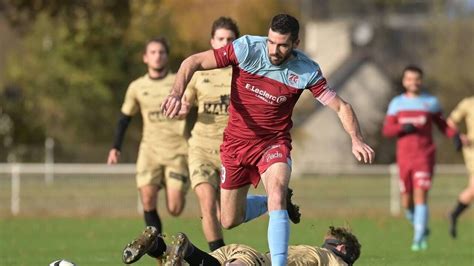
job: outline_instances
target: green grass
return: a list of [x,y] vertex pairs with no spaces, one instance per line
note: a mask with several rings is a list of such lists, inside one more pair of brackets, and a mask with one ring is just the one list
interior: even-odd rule
[[[121,265],[121,250],[125,244],[141,232],[143,225],[141,219],[123,218],[91,218],[83,219],[61,218],[44,218],[40,219],[24,218],[7,218],[0,222],[1,233],[0,238],[0,265],[46,265],[56,259],[63,258],[73,261],[79,265]],[[291,244],[302,244],[321,245],[324,233],[329,225],[342,225],[349,223],[362,243],[362,255],[357,265],[474,265],[474,222],[470,214],[462,220],[459,230],[461,234],[457,240],[450,239],[447,233],[447,222],[441,219],[436,219],[431,222],[432,235],[429,242],[430,246],[426,252],[414,253],[410,251],[411,230],[406,220],[387,218],[366,218],[344,219],[339,218],[305,219],[298,225],[292,225]],[[267,219],[263,218],[225,232],[226,243],[244,243],[266,252],[266,233]],[[198,219],[184,218],[178,219],[168,218],[165,221],[165,230],[169,235],[181,231],[187,232],[196,245],[204,249],[208,248],[200,231],[200,224]],[[156,265],[152,259],[145,257],[136,265]]]
[[[10,196],[10,178],[0,178],[0,266],[27,265],[45,265],[59,258],[69,259],[81,266],[121,265],[121,253],[123,246],[143,230],[143,222],[136,209],[137,196],[133,176],[57,176],[53,185],[46,186],[42,178],[24,175],[21,181],[21,210],[18,217],[12,217],[9,212]],[[389,181],[386,176],[374,177],[319,177],[304,179],[292,179],[291,184],[295,192],[295,201],[300,204],[303,216],[301,224],[292,226],[290,243],[318,245],[322,244],[322,238],[329,225],[350,225],[362,243],[362,256],[356,265],[474,265],[474,212],[471,208],[463,215],[460,225],[460,235],[458,240],[450,239],[447,232],[448,225],[445,216],[455,202],[457,195],[467,183],[467,178],[462,176],[437,176],[430,197],[431,228],[430,247],[426,252],[412,253],[410,249],[412,230],[407,221],[402,218],[394,218],[389,216]],[[208,249],[202,235],[197,202],[193,192],[188,195],[186,208],[181,218],[172,218],[161,211],[165,230],[169,235],[181,231],[187,232],[198,247]],[[261,251],[267,251],[267,217],[225,232],[226,243],[241,243],[250,245]],[[136,265],[156,265],[152,259],[146,257]],[[162,192],[159,201],[159,210],[165,210]],[[250,193],[262,193],[262,187]]]

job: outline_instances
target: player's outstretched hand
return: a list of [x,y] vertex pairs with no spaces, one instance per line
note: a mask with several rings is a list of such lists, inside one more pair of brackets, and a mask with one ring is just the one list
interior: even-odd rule
[[109,153],[108,157],[107,162],[108,165],[117,164],[120,156],[120,151],[114,148],[110,150]]
[[161,110],[163,115],[168,118],[173,118],[177,116],[181,108],[181,97],[171,94],[165,98],[161,106]]
[[191,104],[187,99],[185,95],[184,95],[181,101],[181,106],[177,116],[178,119],[184,119],[189,113],[191,108]]
[[375,153],[373,149],[368,145],[361,140],[357,139],[353,139],[352,144],[352,152],[356,158],[359,162],[370,163],[372,163],[374,159],[375,155]]

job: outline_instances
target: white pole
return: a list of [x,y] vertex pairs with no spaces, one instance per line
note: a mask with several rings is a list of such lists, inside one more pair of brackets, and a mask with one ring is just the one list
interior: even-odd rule
[[390,178],[390,212],[392,216],[397,216],[399,215],[401,210],[400,204],[400,200],[399,179],[399,170],[397,164],[392,164],[389,166]]
[[19,214],[20,208],[20,165],[16,163],[12,165],[11,170],[11,214],[15,216]]
[[53,182],[54,178],[54,148],[55,142],[54,144],[54,139],[50,137],[47,137],[45,141],[45,163],[44,161],[45,167],[45,183],[50,186]]

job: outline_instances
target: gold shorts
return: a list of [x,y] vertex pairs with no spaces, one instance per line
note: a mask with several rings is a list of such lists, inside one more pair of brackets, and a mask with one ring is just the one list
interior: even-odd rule
[[471,146],[463,148],[463,153],[465,164],[470,175],[470,176],[474,176],[474,147],[471,143]]
[[189,170],[191,174],[191,186],[193,190],[196,186],[202,183],[208,183],[212,185],[217,191],[220,186],[220,171],[221,163],[220,165],[219,151],[217,150],[208,149],[198,146],[190,145],[189,150]]
[[139,188],[146,185],[156,185],[160,187],[170,187],[185,192],[189,189],[189,174],[187,166],[187,156],[182,154],[173,154],[169,152],[158,152],[158,151],[143,145],[141,145],[137,161],[136,170],[137,170],[136,179],[137,187]]
[[271,265],[270,261],[269,261],[268,257],[252,248],[248,246],[240,244],[231,244],[222,247],[210,253],[210,255],[217,259],[221,264],[221,265],[225,265],[226,263],[238,260],[246,265],[252,266],[257,265]]

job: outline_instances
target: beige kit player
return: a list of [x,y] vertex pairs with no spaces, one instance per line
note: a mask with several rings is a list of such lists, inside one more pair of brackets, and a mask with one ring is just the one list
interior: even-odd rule
[[[228,113],[230,86],[232,75],[232,68],[227,68],[196,72],[189,83],[184,100],[186,106],[197,105],[198,109],[197,119],[191,134],[192,136],[189,142],[189,166],[192,187],[198,197],[201,209],[203,231],[211,251],[225,245],[218,213],[219,213],[220,161],[219,149],[223,137],[223,133],[228,121]],[[239,28],[231,18],[221,17],[214,21],[212,26],[210,44],[214,50],[222,47],[239,37]],[[190,108],[182,108],[185,110]]]
[[116,164],[119,159],[121,146],[126,129],[132,117],[140,111],[143,119],[143,129],[136,169],[136,181],[144,211],[145,225],[154,226],[161,234],[162,227],[160,218],[157,211],[157,201],[158,191],[164,187],[166,191],[166,205],[169,213],[174,216],[180,215],[185,205],[185,195],[189,185],[187,162],[187,142],[184,136],[185,120],[168,120],[161,114],[160,105],[164,98],[168,95],[174,80],[175,75],[169,71],[168,64],[169,47],[165,38],[159,37],[147,42],[143,56],[143,60],[148,69],[147,74],[133,81],[128,87],[121,110],[122,115],[118,123],[114,145],[110,152],[107,160],[108,164]]
[[462,148],[464,159],[469,175],[469,179],[468,186],[459,194],[457,202],[450,214],[450,234],[453,238],[457,238],[457,222],[459,217],[467,208],[474,199],[474,96],[470,96],[462,100],[451,113],[447,121],[449,126],[457,129],[459,124],[460,124],[464,121],[466,126],[467,132],[466,134],[460,134],[459,140],[462,142],[455,146]]

